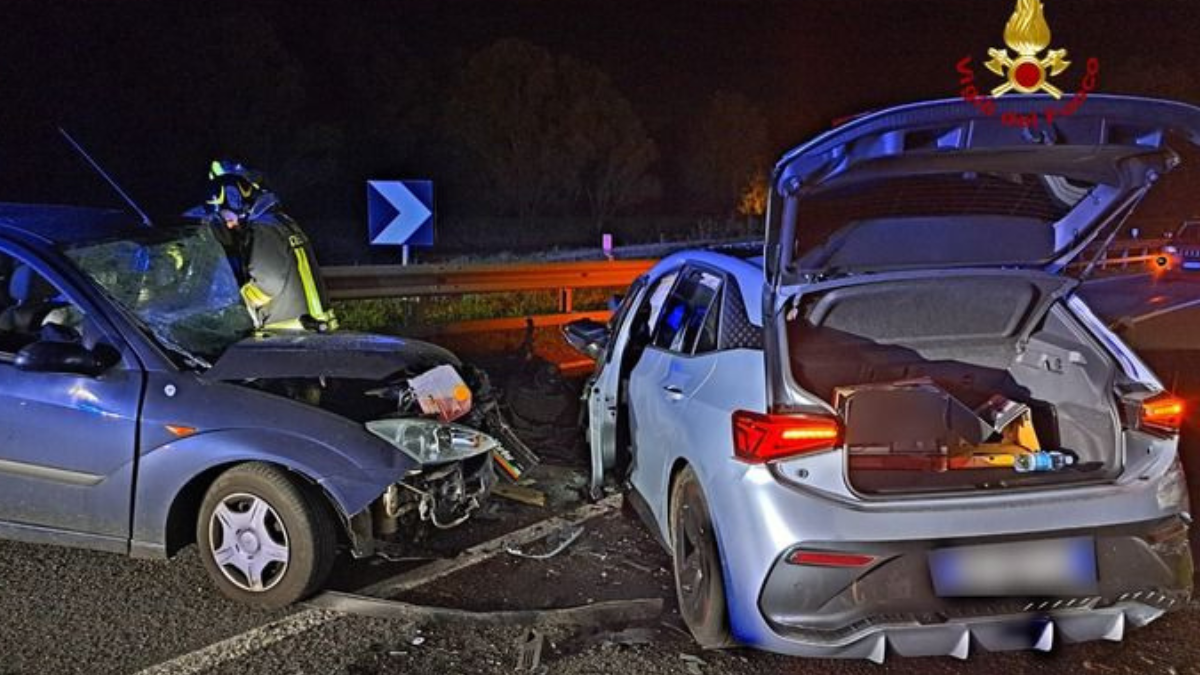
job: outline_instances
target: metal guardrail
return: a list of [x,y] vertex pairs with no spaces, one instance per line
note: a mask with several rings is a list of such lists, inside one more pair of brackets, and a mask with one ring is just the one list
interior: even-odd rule
[[626,287],[638,276],[648,270],[656,260],[630,260],[482,265],[436,265],[325,267],[322,272],[330,296],[336,300],[476,294],[547,290],[559,290],[559,312],[568,313],[573,311],[573,290],[583,288]]
[[[1128,270],[1131,265],[1144,267],[1149,266],[1161,255],[1163,247],[1170,243],[1171,239],[1161,238],[1152,239],[1134,239],[1114,241],[1109,247],[1104,258],[1098,262],[1097,268],[1103,270],[1111,270],[1115,269]],[[1071,267],[1081,267],[1086,265],[1094,253],[1085,252]]]
[[[572,291],[581,288],[624,287],[647,270],[657,261],[650,259],[629,260],[469,265],[356,266],[326,267],[322,271],[330,296],[336,300],[455,295],[551,290],[560,291],[559,313],[573,312]],[[1138,264],[1151,262],[1170,239],[1121,240],[1113,242],[1099,267],[1125,269]],[[1085,254],[1080,260],[1085,261],[1091,258]]]

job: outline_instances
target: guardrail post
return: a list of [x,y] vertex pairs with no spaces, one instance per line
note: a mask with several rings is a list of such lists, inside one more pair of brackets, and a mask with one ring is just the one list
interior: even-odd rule
[[560,288],[559,297],[558,309],[560,313],[573,313],[573,288]]

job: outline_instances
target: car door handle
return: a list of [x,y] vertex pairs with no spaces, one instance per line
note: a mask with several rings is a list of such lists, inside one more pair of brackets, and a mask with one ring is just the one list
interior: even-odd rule
[[668,399],[676,401],[681,400],[684,396],[684,391],[679,387],[675,385],[665,385],[663,388],[667,395]]

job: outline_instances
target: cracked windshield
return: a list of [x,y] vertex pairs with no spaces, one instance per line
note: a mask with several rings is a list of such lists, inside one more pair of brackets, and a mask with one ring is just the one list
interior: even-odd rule
[[144,235],[72,248],[67,251],[68,256],[112,297],[137,317],[166,348],[210,359],[217,357],[229,346],[252,333],[253,324],[239,293],[238,285],[222,248],[206,226],[175,230],[147,230]]

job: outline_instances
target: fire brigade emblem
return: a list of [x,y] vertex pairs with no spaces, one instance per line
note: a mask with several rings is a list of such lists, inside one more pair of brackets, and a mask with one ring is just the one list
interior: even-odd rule
[[[1004,29],[1004,41],[1008,49],[989,48],[988,53],[991,58],[984,66],[1007,81],[990,90],[993,96],[998,97],[1013,91],[1025,94],[1043,92],[1060,99],[1063,92],[1048,81],[1050,77],[1058,76],[1070,66],[1065,49],[1049,49],[1044,56],[1039,56],[1051,44],[1051,32],[1043,13],[1043,4],[1038,0],[1017,0],[1016,7]],[[1009,50],[1016,54],[1010,55]]]

